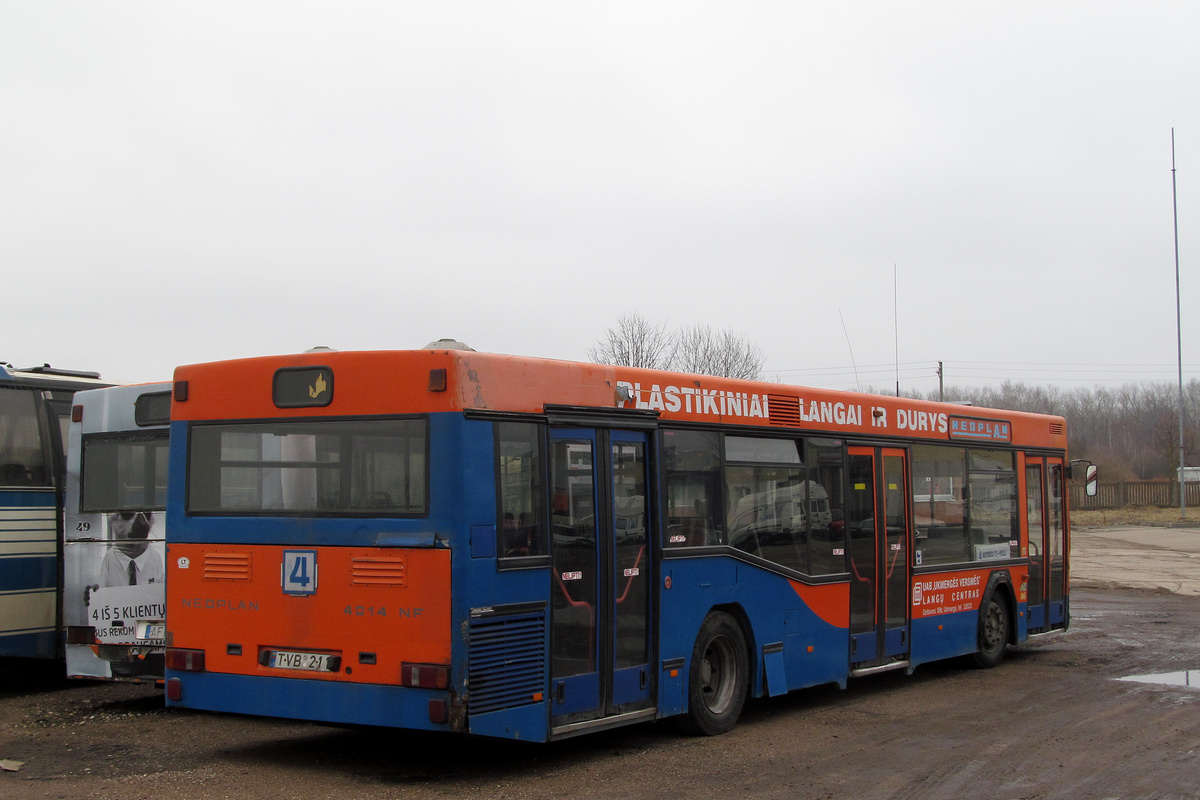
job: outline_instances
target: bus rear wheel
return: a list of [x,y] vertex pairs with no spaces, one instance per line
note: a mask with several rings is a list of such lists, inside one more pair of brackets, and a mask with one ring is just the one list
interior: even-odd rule
[[706,618],[698,634],[692,654],[688,686],[688,713],[682,721],[687,731],[702,735],[719,735],[727,732],[734,727],[746,701],[749,679],[749,662],[744,635],[740,626],[734,618],[725,612],[713,611]]
[[977,650],[973,656],[974,662],[980,668],[990,668],[996,666],[1003,659],[1009,638],[1010,620],[1008,608],[1003,596],[998,592],[991,592],[981,607]]

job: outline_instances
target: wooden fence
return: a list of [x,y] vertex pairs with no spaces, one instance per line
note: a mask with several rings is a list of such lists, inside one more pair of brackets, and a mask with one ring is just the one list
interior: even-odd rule
[[[1082,483],[1069,485],[1071,509],[1116,509],[1128,506],[1143,506],[1168,508],[1180,506],[1179,486],[1178,482],[1168,481],[1146,481],[1142,482],[1122,482],[1100,483],[1098,495],[1090,497],[1086,496]],[[1200,481],[1185,483],[1186,491],[1186,505],[1190,508],[1200,506]]]

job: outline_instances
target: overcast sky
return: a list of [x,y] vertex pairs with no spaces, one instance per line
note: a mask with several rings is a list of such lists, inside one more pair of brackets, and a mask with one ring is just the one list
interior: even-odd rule
[[939,360],[950,384],[1055,381],[1066,387],[1176,378],[1176,293],[1170,131],[1175,127],[1185,380],[1200,376],[1200,2],[765,2],[105,3],[0,1],[0,257],[4,266],[1,361],[96,370],[115,381],[167,380],[176,364],[304,350],[413,348],[447,336],[495,352],[580,360],[624,311],[675,327],[699,323],[731,329],[764,348],[768,378],[819,386],[895,388],[934,390]]

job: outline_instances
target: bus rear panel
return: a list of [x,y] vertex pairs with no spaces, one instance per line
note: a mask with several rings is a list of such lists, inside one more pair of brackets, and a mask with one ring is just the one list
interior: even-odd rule
[[66,668],[68,677],[144,681],[162,681],[165,638],[165,541],[170,389],[169,382],[104,388],[75,394],[67,445],[67,483],[65,509],[63,609],[66,637]]

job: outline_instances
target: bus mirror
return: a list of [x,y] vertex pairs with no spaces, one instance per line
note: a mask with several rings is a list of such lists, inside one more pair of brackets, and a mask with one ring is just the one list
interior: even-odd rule
[[[1079,477],[1083,477],[1085,482],[1085,495],[1091,497],[1097,496],[1098,492],[1098,466],[1085,459],[1072,460],[1067,466],[1066,473],[1068,479],[1075,479]],[[1084,467],[1084,473],[1081,475],[1078,471],[1079,467]]]

